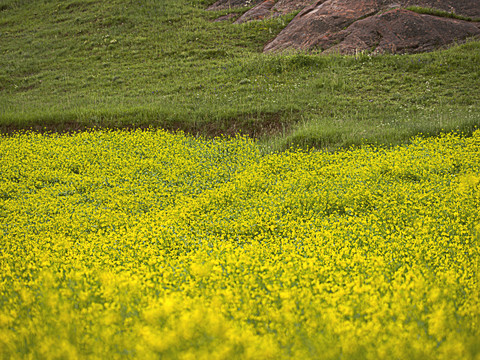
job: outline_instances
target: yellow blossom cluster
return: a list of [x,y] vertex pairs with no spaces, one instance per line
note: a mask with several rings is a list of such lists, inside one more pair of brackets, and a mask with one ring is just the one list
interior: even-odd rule
[[468,138],[454,133],[430,139],[418,138],[403,146],[390,149],[371,147],[336,152],[290,150],[282,153],[264,153],[255,142],[242,137],[202,139],[160,131],[107,131],[97,130],[70,135],[26,133],[0,137],[0,359],[375,359],[480,359],[480,271],[480,131]]

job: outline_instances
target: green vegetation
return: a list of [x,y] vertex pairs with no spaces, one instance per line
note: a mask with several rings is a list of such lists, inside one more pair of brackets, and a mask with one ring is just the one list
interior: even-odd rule
[[208,12],[204,10],[212,1],[201,0],[73,1],[35,1],[5,0],[0,8],[0,131],[5,132],[20,129],[78,130],[87,127],[163,127],[207,136],[240,132],[260,138],[263,143],[275,149],[283,149],[291,145],[334,149],[367,143],[399,144],[419,133],[430,135],[455,129],[470,134],[480,121],[479,103],[480,83],[480,43],[475,41],[440,52],[410,56],[321,56],[313,54],[262,55],[262,48],[293,18],[293,14],[279,18],[236,25],[232,21],[212,22],[227,11]]
[[432,8],[428,8],[417,6],[410,6],[405,9],[412,11],[422,14],[435,15],[433,16],[452,18],[467,21],[480,21],[480,19],[468,17],[456,14],[452,12],[449,12],[436,9]]
[[[473,40],[440,52],[411,56],[371,56],[366,53],[348,56],[295,53],[263,56],[262,49],[295,15],[239,25],[212,21],[228,12],[205,12],[212,0],[1,0],[0,11],[0,185],[0,359],[392,359],[480,359],[479,247],[480,237],[480,129],[480,42]],[[74,131],[92,127],[118,128],[81,131],[73,135],[30,131]],[[201,135],[199,139],[181,132],[174,134],[158,127]],[[211,137],[220,134],[232,135],[240,132],[261,140],[240,136]]]
[[467,137],[451,134],[429,138],[414,138],[411,143],[388,149],[371,146],[332,153],[299,149],[263,154],[255,141],[244,137],[204,139],[158,130],[136,130],[91,130],[72,135],[25,133],[0,138],[0,359],[101,359],[178,360],[183,359],[238,360],[347,359],[478,360],[480,356],[480,246],[480,130]]

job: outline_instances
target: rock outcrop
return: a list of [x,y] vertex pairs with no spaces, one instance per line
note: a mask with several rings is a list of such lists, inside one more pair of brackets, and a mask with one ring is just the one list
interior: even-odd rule
[[235,21],[235,24],[239,24],[250,21],[257,20],[261,20],[273,16],[277,16],[277,13],[272,9],[275,4],[275,0],[266,0],[261,3],[243,14],[240,18]]
[[235,23],[240,24],[248,21],[257,20],[262,20],[268,18],[284,15],[304,8],[308,5],[310,5],[314,0],[282,0],[278,1],[272,0],[265,0],[242,15]]
[[273,8],[274,10],[279,12],[283,14],[287,14],[292,12],[295,11],[300,10],[314,3],[315,0],[278,0]]
[[[289,49],[298,49],[307,50],[318,49],[348,53],[361,50],[370,50],[380,52],[416,52],[432,50],[437,47],[450,44],[455,41],[461,41],[469,37],[479,35],[479,23],[428,15],[420,15],[407,10],[397,11],[391,10],[413,6],[436,9],[470,17],[480,17],[480,2],[476,0],[355,0],[319,0],[303,9],[277,37],[263,48],[265,52],[276,52]],[[386,23],[393,20],[391,25]]]
[[[293,49],[302,50],[321,50],[329,53],[333,52],[348,54],[364,51],[370,51],[374,53],[412,53],[429,51],[474,37],[480,37],[480,0],[262,0],[219,0],[207,9],[220,10],[234,7],[253,6],[235,21],[236,24],[283,15],[299,10],[300,12],[279,35],[264,47],[264,52],[276,52]],[[427,14],[421,14],[405,9],[414,6],[432,10]],[[220,20],[232,18],[227,15]]]
[[398,9],[357,21],[345,30],[329,37],[323,43],[320,39],[318,45],[327,49],[327,53],[332,52],[346,54],[353,54],[360,51],[371,51],[375,53],[414,53],[432,51],[439,48],[447,46],[461,39],[480,35],[480,29],[471,22],[416,13],[408,10]]

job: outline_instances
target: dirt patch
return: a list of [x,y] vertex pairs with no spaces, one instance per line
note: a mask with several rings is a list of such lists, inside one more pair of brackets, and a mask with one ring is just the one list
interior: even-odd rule
[[283,121],[283,113],[261,113],[259,114],[245,114],[234,117],[213,122],[194,122],[178,121],[172,122],[164,121],[139,124],[122,124],[118,125],[108,124],[102,124],[93,126],[88,124],[72,121],[68,121],[57,123],[32,124],[25,126],[17,126],[12,124],[6,125],[0,125],[0,134],[7,136],[28,131],[47,134],[48,133],[71,134],[98,129],[130,130],[141,129],[153,129],[160,128],[168,131],[175,132],[181,131],[196,137],[201,136],[209,138],[221,136],[231,137],[240,134],[256,139],[280,133],[285,131],[293,125],[292,121]]
[[266,136],[270,136],[284,131],[294,125],[290,122],[283,121],[283,113],[264,113],[262,114],[244,114],[228,119],[218,120],[214,122],[183,122],[167,123],[157,126],[170,131],[181,131],[196,136],[204,136],[210,138],[220,136],[235,136],[239,134],[245,135],[249,137],[257,139]]

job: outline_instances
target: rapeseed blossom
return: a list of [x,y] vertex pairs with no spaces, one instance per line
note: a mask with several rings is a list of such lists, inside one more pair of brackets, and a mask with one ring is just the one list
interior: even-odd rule
[[480,131],[469,137],[451,134],[429,139],[415,138],[410,144],[390,149],[370,147],[333,153],[295,150],[264,154],[255,142],[242,137],[204,140],[162,131],[96,131],[67,135],[26,133],[0,137],[0,358],[256,359],[320,358],[325,359],[480,359],[479,243],[480,237]]

